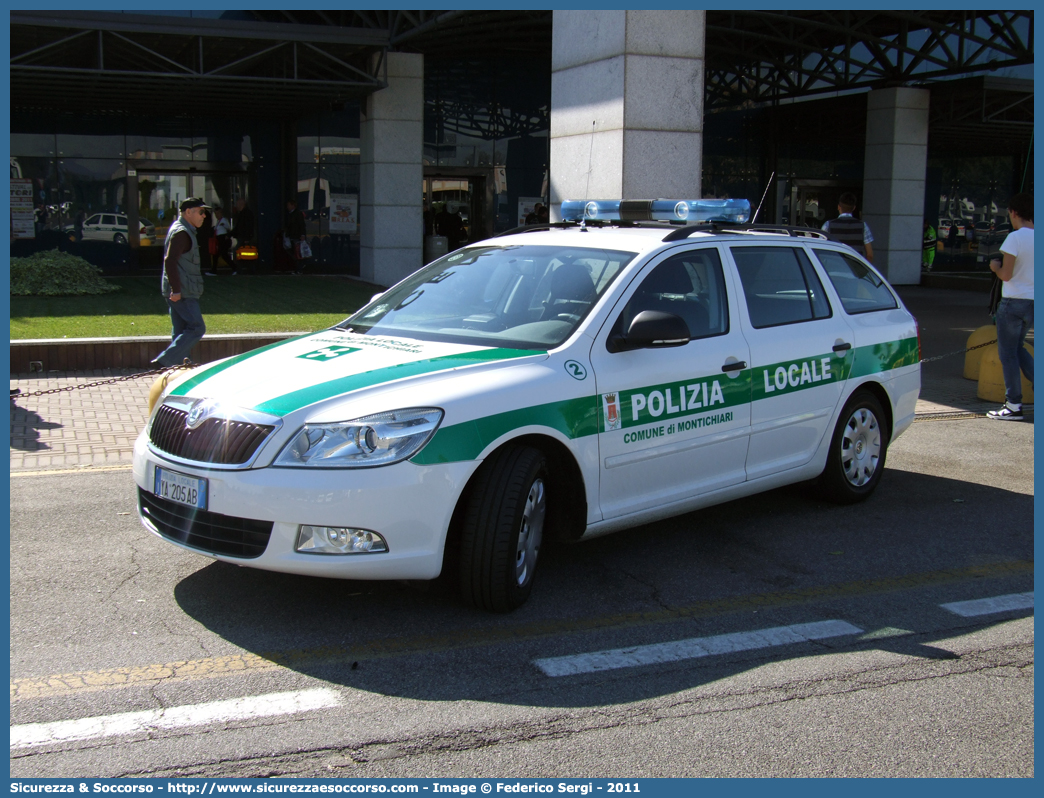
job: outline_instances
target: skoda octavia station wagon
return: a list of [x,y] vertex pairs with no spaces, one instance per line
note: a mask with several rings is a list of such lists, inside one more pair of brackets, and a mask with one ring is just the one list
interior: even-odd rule
[[813,480],[840,503],[866,500],[882,478],[888,445],[911,424],[921,384],[917,324],[888,283],[858,253],[813,231],[750,225],[746,200],[565,202],[562,223],[525,228],[454,251],[413,274],[334,327],[177,374],[163,390],[135,447],[134,470],[142,523],[169,542],[226,562],[276,571],[337,578],[427,580],[451,568],[467,601],[493,611],[511,611],[528,599],[544,540],[577,541],[797,482]]

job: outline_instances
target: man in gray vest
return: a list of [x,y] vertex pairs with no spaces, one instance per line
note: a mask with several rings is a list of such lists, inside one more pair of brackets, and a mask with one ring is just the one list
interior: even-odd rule
[[831,239],[847,244],[858,252],[862,252],[869,262],[873,262],[872,234],[868,225],[862,221],[853,217],[857,202],[855,195],[849,192],[845,192],[839,197],[838,206],[838,217],[823,224],[822,230],[828,233]]
[[180,202],[180,217],[171,224],[166,237],[161,292],[166,297],[172,324],[172,343],[150,363],[155,366],[179,366],[188,356],[193,346],[203,337],[206,327],[200,310],[199,299],[203,292],[203,281],[200,252],[196,236],[197,229],[204,223],[209,206],[200,198],[193,197]]

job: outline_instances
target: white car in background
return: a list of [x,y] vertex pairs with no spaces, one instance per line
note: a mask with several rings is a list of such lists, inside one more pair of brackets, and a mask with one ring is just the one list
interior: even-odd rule
[[[64,229],[70,240],[97,241],[111,242],[120,245],[128,244],[129,234],[128,219],[126,215],[115,213],[96,213],[87,218],[83,224],[82,235],[75,224],[66,225]],[[157,238],[155,226],[149,222],[139,219],[139,241],[141,246],[149,246],[155,244]]]

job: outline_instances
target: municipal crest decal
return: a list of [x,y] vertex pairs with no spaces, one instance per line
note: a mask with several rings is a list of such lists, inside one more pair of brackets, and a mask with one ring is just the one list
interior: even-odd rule
[[602,394],[602,399],[604,415],[604,429],[607,431],[621,429],[621,417],[619,397],[617,393]]

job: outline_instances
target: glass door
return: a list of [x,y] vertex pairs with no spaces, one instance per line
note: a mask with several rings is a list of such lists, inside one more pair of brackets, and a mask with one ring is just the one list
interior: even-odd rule
[[446,236],[450,250],[487,237],[486,177],[477,175],[425,176],[423,182],[423,195],[425,211],[425,234]]
[[[236,200],[243,199],[252,207],[250,182],[246,173],[201,172],[155,173],[138,170],[137,179],[138,199],[138,214],[140,235],[139,264],[143,266],[157,266],[161,265],[163,247],[169,227],[178,216],[178,206],[187,197],[202,197],[213,209],[221,208],[225,217],[231,220]],[[204,237],[213,227],[213,217],[203,229]],[[210,261],[208,252],[205,262]]]

